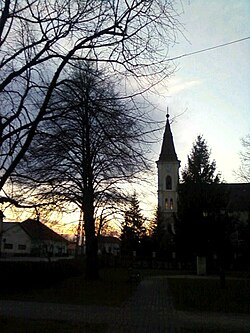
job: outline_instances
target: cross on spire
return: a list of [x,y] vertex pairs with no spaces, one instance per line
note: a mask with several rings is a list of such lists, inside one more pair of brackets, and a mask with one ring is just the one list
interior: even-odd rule
[[168,119],[170,115],[169,114],[169,109],[167,105],[167,116],[166,114],[167,119]]

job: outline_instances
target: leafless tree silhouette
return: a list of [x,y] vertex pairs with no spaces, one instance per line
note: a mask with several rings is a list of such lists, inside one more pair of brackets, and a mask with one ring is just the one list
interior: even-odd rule
[[250,182],[250,134],[244,138],[242,139],[242,143],[243,149],[240,154],[241,164],[240,169],[239,167],[238,175],[242,180],[246,182]]
[[135,0],[131,1],[121,0],[12,0],[3,0],[0,4],[0,135],[0,184],[1,202],[12,201],[3,193],[4,187],[18,164],[24,156],[35,134],[39,124],[50,117],[48,108],[51,97],[55,89],[61,85],[64,79],[64,72],[74,58],[80,58],[86,61],[98,63],[108,69],[110,74],[118,73],[129,86],[129,93],[140,93],[163,78],[169,75],[171,70],[167,55],[168,46],[175,42],[176,34],[178,27],[178,16],[174,9],[172,0]]
[[[95,69],[87,63],[79,64],[74,68],[69,78],[65,79],[63,84],[55,90],[50,105],[50,114],[53,114],[53,120],[44,121],[38,128],[35,136],[24,158],[17,167],[11,179],[17,181],[17,186],[22,194],[26,194],[30,201],[48,204],[61,207],[70,203],[75,205],[82,211],[86,238],[87,262],[87,277],[92,278],[97,277],[97,222],[99,222],[99,231],[107,216],[113,214],[126,198],[125,187],[129,182],[139,178],[139,173],[148,171],[149,166],[145,157],[145,134],[148,130],[148,116],[143,113],[143,109],[138,109],[128,100],[121,100],[113,85],[111,80],[106,77],[104,72]],[[20,198],[16,201],[26,201]]]

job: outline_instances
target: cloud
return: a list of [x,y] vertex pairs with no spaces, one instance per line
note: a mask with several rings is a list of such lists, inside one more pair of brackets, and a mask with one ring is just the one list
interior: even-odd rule
[[190,80],[188,81],[177,79],[179,80],[177,80],[173,79],[175,80],[170,80],[168,88],[168,92],[171,96],[175,95],[180,92],[185,90],[189,90],[189,89],[202,84],[202,81],[200,80]]

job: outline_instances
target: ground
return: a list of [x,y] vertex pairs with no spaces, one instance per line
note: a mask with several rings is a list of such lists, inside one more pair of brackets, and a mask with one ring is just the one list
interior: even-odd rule
[[[61,332],[63,326],[63,332],[69,331],[95,333],[103,332],[150,333],[162,332],[167,333],[230,333],[235,333],[250,332],[250,316],[246,313],[237,314],[218,312],[190,310],[182,310],[178,307],[174,307],[176,294],[173,288],[171,291],[171,282],[178,281],[177,285],[181,286],[181,281],[191,282],[190,286],[196,286],[200,280],[193,276],[174,276],[170,277],[165,275],[155,276],[146,275],[139,284],[129,282],[124,274],[123,286],[130,290],[129,297],[120,302],[104,305],[102,301],[101,304],[69,304],[48,303],[44,298],[38,302],[23,300],[20,292],[17,300],[0,300],[0,307],[1,315],[0,326],[1,332],[14,332],[17,327],[19,333],[27,332],[27,323],[29,323],[29,332],[33,332],[31,327],[34,327],[34,332],[39,332],[46,329],[47,333],[53,332],[54,333]],[[201,280],[207,284],[212,281],[217,282],[216,278],[209,278],[205,277]],[[245,279],[242,279],[241,285],[245,284]],[[116,290],[114,282],[112,290]],[[108,293],[112,293],[111,285]],[[195,289],[192,287],[194,294]]]

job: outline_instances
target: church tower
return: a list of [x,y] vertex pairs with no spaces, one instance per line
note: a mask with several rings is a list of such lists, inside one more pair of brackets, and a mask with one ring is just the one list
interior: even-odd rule
[[167,119],[163,139],[160,156],[157,162],[158,174],[158,209],[161,216],[164,225],[164,229],[169,230],[169,228],[173,229],[174,216],[177,212],[177,194],[179,178],[179,172],[180,162],[177,157],[175,150],[174,143],[169,121],[169,115],[167,112]]

